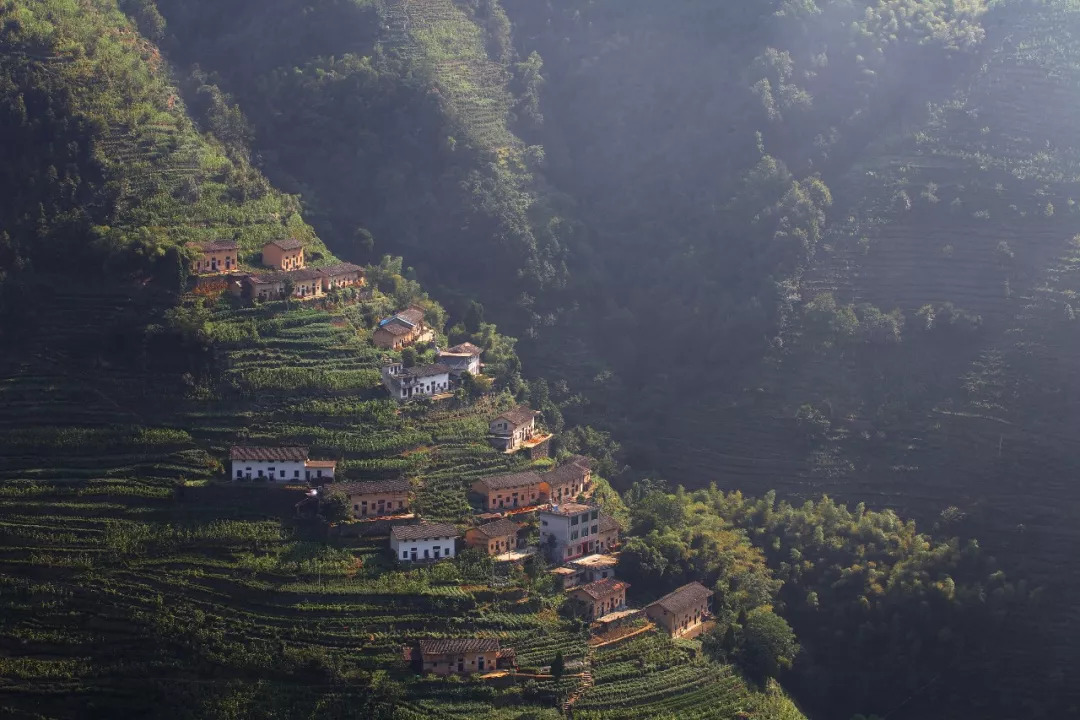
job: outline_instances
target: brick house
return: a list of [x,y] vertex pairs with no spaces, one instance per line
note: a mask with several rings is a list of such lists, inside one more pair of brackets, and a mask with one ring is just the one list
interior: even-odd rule
[[517,523],[507,519],[502,519],[467,530],[465,536],[466,543],[469,547],[483,549],[491,556],[500,555],[516,549],[519,527]]
[[376,346],[383,349],[399,350],[414,343],[427,341],[434,337],[434,333],[428,329],[424,322],[424,311],[417,307],[412,307],[393,316],[381,320],[373,335],[373,341]]
[[408,480],[401,479],[397,480],[389,480],[334,484],[324,487],[324,493],[340,492],[347,497],[354,517],[359,519],[384,516],[408,511],[411,504],[410,494],[411,488]]
[[489,423],[489,431],[492,443],[497,449],[510,452],[517,449],[537,435],[535,420],[539,412],[524,406],[502,413]]
[[603,616],[625,607],[626,590],[630,587],[629,583],[612,578],[608,578],[592,582],[570,591],[569,597],[578,607],[581,616],[590,621],[596,620]]
[[532,471],[488,477],[473,482],[471,488],[474,492],[482,496],[485,510],[495,510],[522,507],[546,502],[549,497],[550,487],[538,474]]
[[364,273],[361,267],[350,263],[338,263],[327,266],[317,269],[322,278],[323,291],[328,293],[331,289],[355,286],[363,286],[365,282]]
[[198,250],[199,256],[192,262],[191,272],[197,274],[232,272],[238,268],[238,246],[236,240],[215,240],[192,245]]
[[621,528],[617,521],[612,517],[607,515],[601,514],[596,539],[596,552],[600,553],[609,552],[618,547],[620,543],[619,537]]
[[441,675],[482,673],[495,670],[499,666],[501,658],[513,658],[513,653],[503,652],[498,639],[474,638],[450,638],[446,639],[423,639],[419,643],[420,667],[423,673],[430,673]]
[[309,299],[323,296],[322,277],[318,270],[303,269],[286,272],[274,272],[252,273],[244,276],[242,294],[246,293],[248,297],[264,301],[285,299],[287,284],[292,283],[292,296],[299,299]]
[[714,593],[698,582],[691,582],[664,596],[646,607],[646,614],[673,637],[685,636],[696,631],[709,616],[709,600]]
[[550,485],[550,498],[552,502],[572,501],[583,495],[587,498],[591,496],[594,490],[591,480],[591,471],[587,459],[581,456],[574,456],[555,469],[542,474],[541,478]]
[[284,271],[296,270],[305,268],[304,248],[303,244],[298,238],[289,238],[270,241],[265,244],[262,250],[262,265]]

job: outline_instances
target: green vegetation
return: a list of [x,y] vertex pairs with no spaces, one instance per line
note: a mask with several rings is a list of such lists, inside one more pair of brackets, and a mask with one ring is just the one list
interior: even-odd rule
[[[1072,626],[1074,414],[1078,259],[1076,129],[1080,17],[1073,2],[860,0],[712,2],[456,0],[0,0],[0,346],[0,446],[0,632],[6,709],[28,715],[185,713],[189,716],[558,717],[565,701],[578,717],[802,718],[775,678],[815,717],[1069,717],[1080,699],[1069,679],[1080,660]],[[460,523],[474,514],[466,489],[477,477],[527,466],[489,448],[486,419],[520,401],[541,410],[557,451],[594,457],[602,505],[631,531],[619,567],[642,602],[693,579],[715,588],[716,628],[700,640],[672,642],[652,632],[593,652],[580,625],[562,617],[540,562],[500,578],[480,556],[411,571],[392,567],[377,539],[326,539],[319,525],[292,519],[298,491],[221,484],[224,450],[234,442],[306,444],[352,479],[410,478],[423,517]],[[366,261],[370,292],[336,292],[320,303],[255,303],[185,293],[189,242],[235,238],[248,265],[268,238],[302,238],[311,264]],[[397,408],[384,398],[370,332],[379,317],[418,302],[445,344],[468,340],[485,348],[485,375],[467,378],[450,401]],[[552,675],[510,687],[416,676],[404,669],[400,645],[417,637],[498,636],[527,671],[552,663]],[[703,489],[714,477],[748,492],[666,491],[652,476]],[[433,346],[387,354],[412,365],[433,361]],[[325,508],[332,520],[348,514],[340,499]]]

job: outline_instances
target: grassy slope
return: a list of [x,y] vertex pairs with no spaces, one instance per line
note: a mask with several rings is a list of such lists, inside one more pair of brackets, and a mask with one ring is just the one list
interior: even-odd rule
[[[367,307],[317,309],[279,302],[246,309],[219,303],[203,318],[212,353],[142,329],[167,307],[162,296],[110,282],[75,283],[64,277],[62,286],[35,296],[35,329],[20,333],[20,353],[5,355],[0,377],[0,691],[5,709],[14,717],[67,717],[75,713],[202,717],[322,715],[365,718],[390,707],[377,701],[397,696],[393,717],[516,717],[527,710],[535,717],[556,717],[553,700],[576,684],[543,682],[524,696],[471,683],[414,679],[397,664],[401,641],[425,635],[494,634],[516,648],[522,666],[540,665],[561,649],[569,660],[585,655],[585,634],[557,616],[542,596],[519,603],[518,579],[493,589],[469,579],[466,567],[397,572],[388,567],[380,540],[331,549],[288,520],[300,491],[223,486],[219,461],[228,445],[239,440],[308,443],[318,455],[339,457],[351,479],[405,475],[418,481],[418,506],[431,517],[459,521],[469,511],[465,492],[471,477],[514,467],[483,441],[492,404],[397,414],[377,393],[379,355],[370,348],[367,317],[387,311],[390,301],[377,294]],[[151,210],[166,242],[236,231],[248,251],[282,228],[305,230],[288,199],[271,192],[250,203],[221,202],[231,166],[209,136],[197,134],[170,88],[153,48],[138,38],[110,3],[19,5],[20,22],[37,27],[52,53],[80,58],[60,65],[76,111],[110,118],[92,137],[109,180],[129,184],[112,225],[136,233]],[[724,668],[708,665],[656,637],[624,648],[619,660],[635,667],[636,697],[659,716],[693,705],[701,717],[732,718],[741,710],[761,718],[799,717],[781,697],[753,692]],[[613,675],[581,699],[601,718],[631,715]],[[170,171],[178,184],[193,179],[200,192],[176,195]],[[106,101],[98,88],[129,88]]]

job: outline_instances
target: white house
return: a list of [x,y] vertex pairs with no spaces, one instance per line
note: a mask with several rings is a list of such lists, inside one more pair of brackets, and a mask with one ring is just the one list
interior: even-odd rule
[[400,363],[394,363],[382,368],[382,379],[391,396],[401,402],[422,397],[430,397],[450,391],[450,370],[446,365],[436,364],[407,368]]
[[454,557],[456,541],[460,534],[452,524],[422,523],[415,525],[398,525],[391,529],[390,546],[396,558],[403,562],[412,562]]
[[481,364],[480,360],[483,350],[474,344],[466,342],[438,352],[438,362],[449,367],[451,374],[458,375],[465,371],[473,375],[481,374]]
[[336,468],[336,461],[309,460],[308,449],[301,447],[259,447],[235,446],[230,449],[231,478],[235,480],[259,480],[278,483],[321,482],[333,480]]
[[489,423],[489,431],[492,443],[498,449],[509,452],[514,451],[532,439],[537,432],[535,418],[539,413],[527,407],[522,406],[501,414]]
[[558,504],[552,504],[537,511],[537,516],[540,526],[540,544],[552,562],[564,562],[585,555],[592,554],[595,550],[599,526],[600,514],[597,507],[570,502]]

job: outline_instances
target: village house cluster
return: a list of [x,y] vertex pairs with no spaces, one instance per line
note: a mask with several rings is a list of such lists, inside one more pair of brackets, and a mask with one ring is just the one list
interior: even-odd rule
[[[387,537],[387,551],[397,564],[407,565],[433,563],[457,557],[461,548],[482,552],[498,563],[517,563],[538,554],[552,565],[548,571],[557,588],[566,593],[566,611],[590,623],[598,633],[629,619],[644,619],[676,638],[694,636],[708,623],[711,591],[698,583],[689,583],[643,608],[627,608],[629,583],[617,576],[621,526],[593,500],[596,488],[589,459],[574,455],[545,470],[529,469],[477,478],[469,487],[477,513],[464,530],[455,524],[426,521],[413,513],[413,486],[407,478],[339,483],[334,460],[312,459],[306,447],[231,447],[229,476],[233,481],[309,485],[308,496],[296,505],[301,516],[321,513],[329,497],[342,498],[357,533]],[[317,269],[305,268],[303,246],[295,241],[275,241],[263,249],[263,263],[274,268],[270,273],[251,273],[240,277],[252,297],[277,298],[285,291],[284,277],[296,297],[316,297],[332,288],[364,283],[358,267],[343,265]],[[408,367],[402,362],[387,362],[381,369],[382,380],[392,399],[402,403],[419,398],[438,398],[451,393],[465,374],[482,375],[482,349],[468,342],[436,352],[436,362]],[[515,652],[491,638],[425,638],[404,648],[404,658],[420,672],[443,675],[483,673],[515,668]],[[547,457],[551,435],[537,425],[538,412],[523,405],[504,412],[489,421],[488,440],[495,449],[506,454],[522,453],[529,461]],[[412,344],[434,340],[436,332],[426,324],[423,308],[411,307],[380,321],[373,334],[374,345],[397,352]],[[237,268],[236,243],[218,242],[205,245],[196,271],[204,273],[229,273]]]
[[294,238],[272,240],[263,246],[260,263],[270,269],[266,271],[241,272],[237,242],[233,240],[216,240],[195,245],[197,252],[190,269],[195,275],[228,275],[227,289],[231,294],[264,301],[283,299],[290,296],[300,299],[320,298],[337,288],[362,287],[365,283],[363,268],[350,263],[338,263],[317,268],[306,267],[303,242]]

